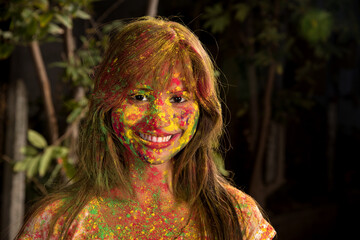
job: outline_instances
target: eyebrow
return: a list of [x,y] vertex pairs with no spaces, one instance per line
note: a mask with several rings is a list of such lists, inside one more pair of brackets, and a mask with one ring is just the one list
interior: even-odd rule
[[182,88],[184,89],[176,90],[178,89],[169,90],[168,92],[172,93],[187,92],[188,92],[188,89],[186,88]]
[[150,88],[134,88],[136,89],[131,89],[131,92],[136,91],[141,91],[150,92],[154,90]]
[[[131,93],[141,91],[147,92],[151,92],[155,91],[150,87],[148,88],[140,87],[142,88],[138,88],[132,89],[130,91]],[[174,93],[189,92],[187,88],[183,88],[178,90],[178,89],[175,88],[175,89],[170,90],[166,91],[173,94]]]

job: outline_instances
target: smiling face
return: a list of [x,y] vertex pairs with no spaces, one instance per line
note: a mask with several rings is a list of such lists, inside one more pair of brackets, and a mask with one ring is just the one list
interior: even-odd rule
[[149,84],[145,81],[137,84],[126,92],[126,95],[120,106],[112,111],[112,125],[122,144],[130,151],[130,155],[152,164],[161,164],[167,162],[171,159],[182,149],[187,145],[196,132],[197,123],[199,118],[199,107],[192,94],[185,87],[180,72],[175,69],[171,75],[170,82],[166,88],[162,90],[156,90]]

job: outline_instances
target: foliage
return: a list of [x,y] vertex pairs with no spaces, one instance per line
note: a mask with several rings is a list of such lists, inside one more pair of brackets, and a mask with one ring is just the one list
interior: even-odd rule
[[[95,0],[18,0],[9,2],[7,10],[1,20],[6,20],[10,23],[8,30],[0,30],[0,58],[8,58],[17,45],[25,45],[35,40],[44,42],[49,41],[64,41],[66,28],[71,31],[74,19],[78,18],[93,24],[84,31],[91,34],[87,36],[80,36],[81,46],[68,56],[63,55],[63,61],[50,64],[53,67],[59,67],[64,69],[64,81],[71,84],[71,86],[82,88],[85,93],[89,93],[92,87],[92,79],[94,67],[99,64],[102,59],[102,55],[109,43],[109,37],[107,37],[107,33],[120,29],[123,24],[121,21],[114,21],[99,27],[95,21],[88,12],[91,8],[91,4]],[[29,179],[38,178],[46,181],[46,184],[51,184],[61,171],[64,173],[67,178],[71,178],[74,174],[74,167],[75,161],[70,153],[75,151],[67,140],[70,135],[66,133],[51,145],[46,140],[44,136],[38,132],[30,129],[28,132],[28,145],[20,151],[26,156],[22,161],[14,163],[14,171],[25,171]],[[74,98],[64,102],[70,112],[66,119],[69,128],[76,126],[84,115],[88,101],[86,94],[78,100]]]
[[74,18],[89,19],[91,16],[82,9],[88,8],[92,0],[73,0],[75,1],[61,0],[52,1],[46,0],[18,0],[9,2],[7,11],[1,20],[10,20],[9,30],[6,31],[0,30],[0,39],[2,40],[0,56],[1,58],[5,58],[9,56],[14,48],[14,45],[25,44],[34,40],[45,40],[43,41],[55,40],[54,36],[60,35],[64,32],[63,27],[72,28]]
[[[295,0],[253,1],[249,0],[235,1],[227,1],[216,1],[213,5],[206,8],[203,17],[204,25],[215,34],[224,55],[223,59],[219,58],[218,63],[231,81],[230,85],[238,88],[231,88],[231,96],[236,96],[238,101],[230,101],[231,106],[236,113],[237,121],[243,121],[247,116],[248,129],[244,129],[242,138],[247,142],[248,152],[245,153],[252,162],[252,172],[249,191],[260,203],[265,201],[267,195],[284,183],[285,175],[281,166],[285,160],[281,155],[285,156],[285,142],[281,142],[280,134],[285,134],[284,130],[278,133],[278,138],[270,139],[275,122],[280,123],[283,128],[289,120],[298,120],[301,112],[308,110],[316,104],[318,100],[315,96],[329,84],[323,80],[329,78],[323,75],[328,72],[326,68],[331,58],[340,58],[341,53],[352,56],[346,46],[350,43],[355,43],[353,34],[348,34],[351,25],[355,25],[359,21],[354,13],[353,20],[339,26],[339,21],[349,17],[338,9],[350,8],[347,4],[336,0],[323,1]],[[264,183],[263,172],[266,168],[264,159],[272,156],[276,156],[278,175],[272,182]],[[358,43],[360,38],[358,29],[356,29]],[[354,3],[352,7],[357,7],[354,1],[345,1]]]
[[332,30],[332,15],[328,12],[324,10],[316,9],[312,9],[305,13],[303,17],[300,20],[300,30],[303,37],[309,42],[315,44],[319,42],[326,42],[329,38],[331,34]]
[[204,25],[204,27],[211,28],[212,33],[219,33],[223,32],[225,28],[229,25],[230,21],[230,16],[229,12],[225,11],[224,10],[221,2],[214,5],[214,6],[205,8],[205,13],[203,17],[207,19],[207,20]]
[[[239,62],[239,55],[241,59],[240,64],[247,66],[255,64],[260,86],[264,85],[268,76],[266,70],[271,64],[276,63],[276,73],[281,78],[284,73],[284,65],[289,58],[295,61],[301,61],[304,56],[298,46],[299,39],[303,39],[314,56],[297,69],[296,84],[291,88],[283,89],[279,92],[275,92],[275,111],[279,111],[274,116],[284,116],[295,111],[299,108],[307,109],[312,105],[312,86],[316,84],[317,79],[311,78],[316,66],[320,67],[332,56],[341,52],[334,42],[329,41],[335,30],[333,13],[325,9],[318,8],[309,1],[285,1],[279,0],[272,3],[265,1],[243,1],[235,4],[231,1],[222,1],[206,8],[203,16],[204,26],[208,28],[222,40],[225,46],[229,45],[229,51],[233,53],[234,61]],[[303,86],[305,82],[308,87],[308,94],[299,94],[299,85]],[[239,116],[243,116],[250,109],[246,107],[237,110]],[[249,80],[244,70],[239,78]],[[248,96],[248,89],[244,89],[241,96]],[[245,86],[249,85],[236,83],[236,85]],[[282,99],[289,96],[293,96],[288,99]],[[227,56],[227,65],[230,61]],[[309,68],[309,64],[315,67]],[[249,104],[241,104],[242,107]]]
[[49,146],[45,138],[39,133],[33,130],[28,130],[28,141],[31,144],[20,150],[26,156],[24,160],[16,163],[14,167],[14,171],[26,171],[28,177],[31,178],[38,174],[42,177],[46,174],[51,162],[51,160],[56,159],[62,159],[67,158],[68,152],[68,148],[63,146]]

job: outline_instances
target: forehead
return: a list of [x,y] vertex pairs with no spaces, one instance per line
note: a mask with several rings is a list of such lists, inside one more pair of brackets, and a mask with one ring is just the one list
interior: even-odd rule
[[190,81],[186,76],[183,71],[184,71],[180,64],[176,64],[173,68],[169,68],[165,66],[159,73],[158,71],[156,76],[153,72],[153,74],[149,74],[147,77],[136,79],[130,88],[141,89],[155,90],[159,91],[170,90],[183,90],[188,88],[188,82]]
[[145,81],[136,83],[132,89],[129,89],[129,91],[136,90],[152,91],[161,92],[165,92],[172,91],[170,92],[181,91],[188,91],[188,90],[182,80],[179,79],[175,77],[171,78],[167,84],[161,87],[158,86],[151,83],[153,82],[149,81]]

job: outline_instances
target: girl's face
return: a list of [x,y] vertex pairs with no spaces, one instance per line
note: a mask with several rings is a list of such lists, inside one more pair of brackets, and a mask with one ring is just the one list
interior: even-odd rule
[[197,123],[199,118],[199,106],[192,93],[184,86],[181,73],[175,68],[172,72],[169,87],[159,90],[154,90],[149,82],[144,81],[136,84],[133,89],[129,89],[126,93],[127,95],[118,108],[112,110],[112,125],[121,142],[130,152],[131,156],[139,158],[151,164],[159,164],[167,162],[171,159],[182,149],[187,145],[196,132]]

